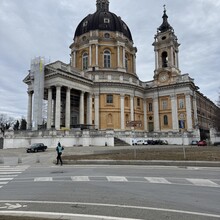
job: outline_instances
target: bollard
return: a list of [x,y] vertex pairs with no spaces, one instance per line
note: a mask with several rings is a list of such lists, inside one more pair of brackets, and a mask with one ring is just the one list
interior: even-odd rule
[[40,163],[40,159],[39,156],[37,156],[36,161],[36,163]]
[[2,157],[0,157],[0,164],[4,164],[4,158]]
[[22,158],[20,157],[18,157],[18,164],[21,164],[22,162]]

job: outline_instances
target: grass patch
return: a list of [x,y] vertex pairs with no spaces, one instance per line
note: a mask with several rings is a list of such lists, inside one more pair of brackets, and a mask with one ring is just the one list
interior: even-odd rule
[[165,149],[158,148],[144,149],[140,149],[118,150],[113,151],[110,153],[95,154],[87,155],[67,155],[63,156],[64,161],[65,160],[97,160],[101,159],[112,160],[172,160],[179,161],[183,160],[202,161],[220,161],[220,147],[186,147],[185,150],[185,155],[186,157],[184,158],[183,148],[163,148]]

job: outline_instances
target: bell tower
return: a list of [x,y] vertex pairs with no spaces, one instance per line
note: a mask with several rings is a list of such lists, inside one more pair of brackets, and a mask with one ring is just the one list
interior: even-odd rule
[[155,64],[154,79],[159,81],[160,83],[164,83],[168,81],[172,81],[172,77],[174,77],[180,75],[179,65],[179,61],[178,57],[179,49],[178,49],[180,45],[172,27],[168,22],[168,17],[166,13],[166,8],[164,4],[164,9],[162,19],[163,17],[163,22],[157,30],[157,32],[155,36],[155,40],[153,44],[155,53]]

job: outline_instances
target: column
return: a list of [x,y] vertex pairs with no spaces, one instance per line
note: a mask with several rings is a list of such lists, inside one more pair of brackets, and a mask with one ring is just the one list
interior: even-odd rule
[[147,103],[145,98],[143,101],[144,115],[144,130],[147,131]]
[[76,51],[74,49],[73,54],[73,66],[75,69],[76,65]]
[[92,63],[92,45],[90,45],[89,48],[89,67],[91,67]]
[[124,107],[124,94],[121,94],[120,99],[121,97],[121,130],[124,130],[125,128],[125,122]]
[[176,59],[177,67],[179,70],[179,64],[178,51],[176,54]]
[[154,116],[154,131],[160,131],[159,120],[159,108],[158,97],[154,97],[153,102]]
[[48,88],[48,99],[47,114],[47,129],[51,129],[52,115],[52,89],[50,88]]
[[96,66],[98,66],[98,45],[96,45]]
[[188,131],[192,131],[192,109],[191,102],[191,98],[190,94],[186,94],[186,106],[187,120],[187,129]]
[[96,129],[99,129],[99,94],[95,94],[95,123]]
[[55,128],[56,130],[60,130],[60,124],[61,108],[61,86],[59,85],[57,86],[56,87],[56,102],[55,117]]
[[135,74],[136,72],[136,54],[134,54],[133,57],[133,70]]
[[158,53],[159,52],[155,51],[155,68],[157,71],[158,67]]
[[178,117],[177,103],[177,99],[176,95],[171,95],[170,98],[171,98],[171,102],[172,116],[172,127],[174,131],[178,131],[179,130]]
[[88,93],[87,98],[87,124],[92,125],[92,97],[91,93]]
[[117,46],[117,65],[119,69],[120,66],[120,46]]
[[27,120],[27,128],[30,129],[31,129],[32,125],[32,107],[33,95],[33,91],[29,91],[27,92],[28,94],[28,105]]
[[131,116],[130,114],[131,120],[132,121],[134,121],[134,96],[132,95],[130,95],[130,110],[131,108],[130,112]]
[[125,68],[125,48],[123,46],[123,59],[122,57],[123,63],[123,68]]
[[68,87],[66,91],[66,97],[65,112],[65,127],[69,129],[70,127],[70,113],[71,115],[70,110],[70,105],[71,107],[70,102],[70,93],[71,89]]
[[196,129],[198,126],[198,119],[197,108],[196,95],[195,93],[193,99],[193,103],[194,117],[194,122]]
[[171,55],[171,61],[170,65],[173,66],[174,66],[174,62],[173,51],[173,47],[171,47],[170,54],[171,52],[170,57]]
[[81,91],[80,98],[80,124],[84,124],[84,93],[85,92]]

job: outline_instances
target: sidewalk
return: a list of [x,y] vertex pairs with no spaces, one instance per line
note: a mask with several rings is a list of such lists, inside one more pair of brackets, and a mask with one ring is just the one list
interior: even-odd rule
[[[26,148],[21,148],[17,149],[0,149],[0,165],[44,165],[42,166],[50,165],[55,163],[56,155],[55,148],[49,148],[46,152],[30,153],[26,153]],[[220,161],[187,161],[189,160],[183,161],[159,160],[63,160],[64,164],[69,165],[78,165],[82,164],[86,165],[90,164],[103,165],[133,165],[166,166],[189,166],[212,167],[220,167]],[[138,149],[163,148],[163,149],[170,148],[183,148],[183,146],[172,145],[159,145],[155,146],[149,145],[143,145],[145,146],[139,145],[141,146],[128,146],[110,147],[106,146],[98,147],[93,146],[91,147],[76,147],[78,146],[70,147],[65,147],[64,151],[64,155],[79,155],[94,154],[111,153],[117,151],[131,149],[133,150]],[[184,146],[185,148],[189,148],[192,146]]]

